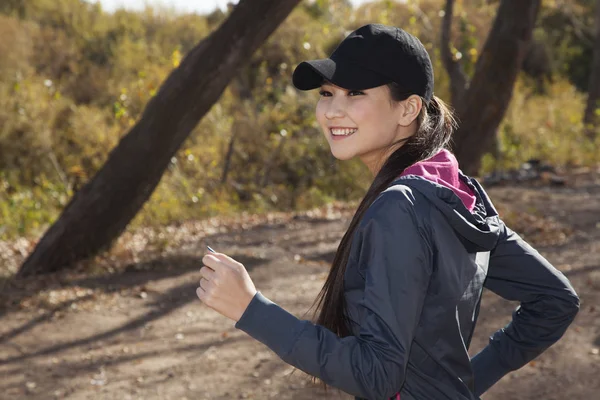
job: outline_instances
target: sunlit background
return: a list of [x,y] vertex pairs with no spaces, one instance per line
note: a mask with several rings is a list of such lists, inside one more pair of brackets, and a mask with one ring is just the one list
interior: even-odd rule
[[[237,3],[237,0],[156,0],[87,0],[90,2],[99,2],[106,11],[113,11],[119,8],[125,8],[131,10],[142,10],[146,5],[157,6],[162,6],[174,9],[178,12],[196,12],[202,14],[208,13],[215,10],[217,7],[224,10],[228,2]],[[365,2],[368,0],[349,0],[355,7]]]

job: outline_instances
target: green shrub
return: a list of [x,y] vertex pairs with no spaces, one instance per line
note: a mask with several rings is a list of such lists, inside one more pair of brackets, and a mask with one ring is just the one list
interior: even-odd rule
[[[0,7],[0,122],[0,239],[39,235],[56,218],[71,196],[97,172],[121,138],[133,126],[166,77],[188,52],[222,22],[227,13],[217,11],[209,15],[179,15],[171,11],[149,8],[140,12],[120,10],[109,15],[99,5],[77,0],[3,1]],[[296,91],[291,84],[292,69],[302,60],[326,57],[348,32],[369,21],[398,25],[419,37],[431,53],[436,77],[436,95],[449,101],[449,80],[441,62],[438,44],[444,1],[436,0],[413,2],[375,1],[354,11],[345,0],[303,2],[250,59],[179,150],[157,188],[131,225],[156,225],[244,211],[252,212],[311,208],[335,200],[359,200],[373,178],[359,160],[344,162],[335,160],[315,120],[314,111],[318,93]],[[583,72],[573,73],[573,65],[584,61],[589,44],[579,42],[558,6],[553,1],[544,5],[536,38],[551,48],[556,66],[555,79],[541,95],[536,81],[523,75],[519,78],[509,110],[499,129],[501,147],[498,161],[488,154],[484,159],[483,173],[497,167],[512,168],[532,157],[557,165],[572,166],[598,164],[599,143],[591,143],[583,134],[581,122],[586,95],[574,87],[571,81],[581,82]],[[496,2],[456,2],[452,50],[462,60],[466,72],[472,75],[477,57],[495,15]],[[577,1],[574,13],[585,17],[587,2]],[[589,18],[580,19],[586,28],[591,24]],[[233,153],[227,155],[233,139]]]

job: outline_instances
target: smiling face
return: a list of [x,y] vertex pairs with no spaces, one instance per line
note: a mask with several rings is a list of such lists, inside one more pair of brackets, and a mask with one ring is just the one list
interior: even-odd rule
[[330,146],[331,152],[337,159],[348,160],[358,156],[374,176],[388,156],[402,144],[389,147],[399,140],[410,136],[416,132],[416,119],[421,107],[421,99],[417,96],[412,96],[408,99],[400,102],[392,101],[389,90],[385,85],[360,91],[348,90],[325,82],[320,89],[320,98],[316,107],[316,118]]

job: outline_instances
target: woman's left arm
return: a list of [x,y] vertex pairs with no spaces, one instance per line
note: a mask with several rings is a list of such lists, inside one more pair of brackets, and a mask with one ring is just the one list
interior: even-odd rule
[[501,222],[501,234],[495,249],[491,253],[488,272],[484,286],[505,299],[521,302],[514,312],[512,321],[504,327],[498,330],[490,337],[488,345],[472,358],[472,367],[474,372],[475,394],[479,396],[509,372],[520,368],[535,358],[560,339],[575,318],[580,306],[579,298],[568,279],[537,251]]
[[384,193],[369,209],[359,233],[360,256],[358,262],[365,279],[364,298],[358,306],[364,308],[364,315],[358,336],[339,337],[327,328],[296,317],[257,292],[235,326],[267,346],[288,363],[322,380],[327,384],[359,397],[374,399],[383,399],[391,397],[401,389],[404,381],[407,359],[421,312],[432,270],[430,249],[416,224],[414,212],[406,195],[397,196],[392,193]]

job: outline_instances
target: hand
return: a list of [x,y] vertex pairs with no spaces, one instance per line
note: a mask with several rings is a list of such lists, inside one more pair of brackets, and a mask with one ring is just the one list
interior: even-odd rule
[[198,287],[196,291],[198,297],[204,304],[225,316],[237,322],[241,317],[257,291],[250,277],[243,264],[238,262],[226,255],[221,253],[210,253],[205,255],[202,259],[204,266],[200,269],[201,277]]

